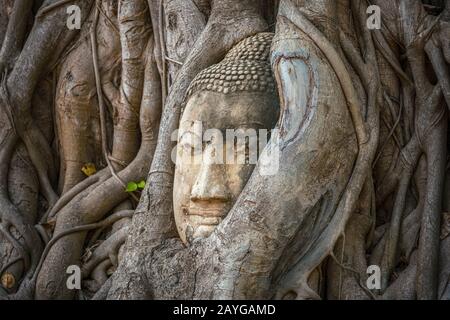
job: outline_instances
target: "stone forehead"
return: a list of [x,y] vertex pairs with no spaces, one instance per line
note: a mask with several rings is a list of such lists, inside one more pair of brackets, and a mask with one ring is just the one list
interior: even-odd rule
[[187,95],[188,98],[197,92],[202,91],[209,91],[226,94],[230,94],[243,91],[252,92],[258,92],[275,93],[275,83],[272,72],[269,59],[270,49],[273,37],[273,33],[261,33],[254,36],[244,39],[231,49],[221,62],[201,71],[195,78],[190,85]]

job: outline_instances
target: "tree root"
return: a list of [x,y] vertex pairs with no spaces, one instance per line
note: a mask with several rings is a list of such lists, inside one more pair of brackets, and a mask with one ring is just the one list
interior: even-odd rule
[[87,278],[95,268],[98,264],[107,259],[109,259],[113,266],[117,267],[117,255],[120,248],[125,241],[128,234],[128,227],[124,227],[114,233],[110,236],[97,247],[82,268],[82,278]]

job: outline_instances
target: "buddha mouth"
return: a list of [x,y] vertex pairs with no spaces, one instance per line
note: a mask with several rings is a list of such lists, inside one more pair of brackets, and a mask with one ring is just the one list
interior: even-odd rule
[[221,208],[212,208],[208,207],[208,208],[203,207],[194,205],[189,207],[187,214],[196,220],[196,222],[200,225],[210,226],[214,226],[218,225],[226,214],[226,210],[225,206],[221,206]]

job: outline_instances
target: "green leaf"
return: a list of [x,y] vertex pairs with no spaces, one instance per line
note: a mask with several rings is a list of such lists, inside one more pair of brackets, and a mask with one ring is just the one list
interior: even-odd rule
[[129,192],[133,192],[137,190],[138,189],[138,185],[134,182],[128,182],[127,187],[126,185],[126,190],[124,191]]
[[137,184],[138,189],[139,188],[140,189],[144,189],[146,184],[147,183],[143,180],[141,181]]

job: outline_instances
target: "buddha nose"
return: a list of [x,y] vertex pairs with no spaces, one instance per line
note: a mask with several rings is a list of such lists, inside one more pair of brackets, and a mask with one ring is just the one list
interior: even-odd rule
[[191,201],[215,201],[226,202],[230,200],[231,196],[230,192],[228,188],[225,174],[225,170],[224,165],[216,164],[202,164],[201,169],[193,186],[191,194]]

